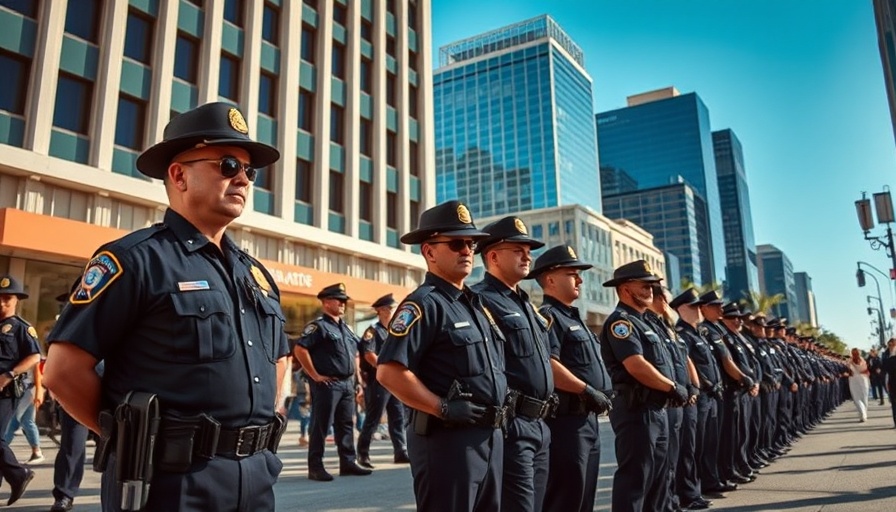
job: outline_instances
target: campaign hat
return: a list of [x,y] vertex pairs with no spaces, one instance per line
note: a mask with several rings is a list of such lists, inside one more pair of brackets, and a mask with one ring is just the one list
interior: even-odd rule
[[249,135],[249,128],[240,110],[231,104],[222,102],[215,102],[203,105],[175,116],[167,124],[163,133],[163,140],[142,152],[136,160],[136,166],[140,172],[152,178],[163,179],[172,160],[178,155],[188,150],[211,146],[231,146],[243,148],[249,153],[249,165],[255,168],[263,168],[276,162],[280,157],[279,151],[270,145],[252,140]]
[[560,245],[547,250],[536,259],[532,268],[525,279],[534,279],[545,272],[559,268],[569,268],[581,270],[587,270],[594,266],[578,259],[576,252],[570,245]]
[[504,242],[523,244],[527,245],[532,249],[537,249],[544,247],[544,243],[529,236],[528,228],[522,220],[514,216],[508,216],[487,225],[481,230],[486,232],[489,236],[478,241],[475,252],[478,254],[486,251],[488,247]]
[[382,307],[393,306],[398,302],[393,298],[392,292],[388,294],[383,296],[379,298],[373,303],[371,307],[375,309]]
[[477,229],[468,208],[458,200],[451,200],[433,207],[423,212],[420,216],[417,229],[403,235],[400,239],[402,243],[410,245],[421,244],[430,239],[437,236],[470,238],[475,240],[488,237],[489,234]]
[[697,290],[695,288],[691,287],[674,298],[669,302],[669,306],[674,309],[678,308],[685,305],[697,305],[701,304]]
[[623,265],[615,269],[613,275],[613,279],[607,281],[603,283],[603,287],[614,287],[629,281],[634,280],[655,283],[662,281],[662,278],[655,274],[646,260],[637,260]]

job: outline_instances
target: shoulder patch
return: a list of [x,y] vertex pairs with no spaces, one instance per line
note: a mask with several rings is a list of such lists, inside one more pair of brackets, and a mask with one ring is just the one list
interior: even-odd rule
[[407,335],[413,325],[423,316],[420,307],[416,304],[412,302],[405,302],[397,309],[389,325],[388,332],[394,336],[400,337]]
[[29,326],[27,330],[28,333],[32,338],[37,339],[38,335],[36,330],[34,326]]
[[12,325],[13,324],[7,323],[0,327],[0,333],[4,334],[9,333],[12,329]]
[[632,329],[632,325],[629,321],[625,320],[618,320],[612,324],[610,328],[610,332],[617,338],[622,339],[627,339],[631,335]]
[[374,328],[372,327],[368,327],[365,331],[362,338],[364,341],[368,341],[374,337]]
[[553,317],[548,318],[543,315],[533,306],[532,308],[536,318],[541,324],[545,329],[550,329],[551,325],[553,321]]
[[311,334],[317,330],[318,326],[316,322],[312,322],[308,324],[307,324],[304,329],[302,333],[303,337]]
[[89,261],[77,287],[70,297],[70,304],[88,304],[95,299],[119,277],[123,274],[124,270],[115,255],[108,251],[101,251]]

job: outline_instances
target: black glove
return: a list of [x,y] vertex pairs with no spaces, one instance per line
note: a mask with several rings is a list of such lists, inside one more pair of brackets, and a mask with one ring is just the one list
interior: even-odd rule
[[690,383],[686,385],[687,392],[689,397],[689,401],[692,398],[696,399],[700,396],[700,392],[698,388],[692,384],[691,385]]
[[744,377],[740,380],[740,384],[743,388],[747,389],[751,389],[754,385],[754,381],[751,377],[744,375]]
[[688,395],[687,391],[684,386],[677,383],[676,382],[674,388],[669,391],[668,394],[672,402],[673,406],[679,407],[687,403],[688,399]]
[[588,409],[598,414],[612,410],[612,403],[609,397],[601,391],[597,390],[590,385],[586,384],[584,391],[579,395],[585,403]]
[[442,419],[451,424],[475,424],[478,420],[482,418],[486,410],[484,406],[460,398],[449,400],[442,399],[441,407]]

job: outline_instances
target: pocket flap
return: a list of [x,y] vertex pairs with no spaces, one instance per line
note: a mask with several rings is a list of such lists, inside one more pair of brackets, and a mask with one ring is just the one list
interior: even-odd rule
[[227,303],[223,294],[220,290],[198,290],[178,293],[172,293],[171,296],[175,310],[180,316],[192,316],[202,318],[207,318],[212,315],[217,314],[229,314]]

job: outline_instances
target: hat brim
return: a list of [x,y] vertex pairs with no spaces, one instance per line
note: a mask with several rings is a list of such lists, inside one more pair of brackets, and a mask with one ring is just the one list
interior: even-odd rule
[[528,245],[532,249],[538,249],[545,246],[544,242],[522,235],[518,235],[518,236],[504,237],[503,238],[485,239],[478,243],[475,252],[476,254],[480,254],[486,251],[490,247],[502,243],[511,243]]
[[716,299],[718,300],[705,301],[701,301],[701,305],[705,306],[710,305],[717,305],[721,306],[725,301],[721,299]]
[[317,298],[321,300],[328,299],[336,299],[340,300],[345,301],[351,300],[350,297],[343,293],[344,294],[332,295],[324,295],[318,294]]
[[690,301],[678,303],[674,305],[672,303],[668,304],[674,309],[676,309],[683,306],[698,306],[702,304],[702,301],[698,298],[691,301]]
[[533,269],[530,272],[524,279],[528,280],[536,278],[544,273],[563,268],[567,269],[586,270],[593,268],[593,264],[581,263],[574,263],[563,263],[539,268]]
[[163,179],[173,158],[187,150],[210,146],[228,146],[241,148],[249,152],[249,164],[255,168],[264,168],[278,161],[281,153],[275,148],[264,143],[244,139],[232,138],[208,140],[203,137],[189,136],[160,142],[149,148],[139,155],[136,161],[136,166],[139,171],[147,176],[158,179]]
[[30,296],[29,295],[23,292],[0,292],[0,295],[11,295],[16,297],[21,300],[26,299]]
[[647,276],[643,277],[638,277],[634,278],[630,277],[623,277],[612,279],[603,283],[602,287],[614,287],[629,281],[639,281],[652,283],[656,283],[661,282],[663,278],[656,276]]
[[410,245],[421,244],[435,236],[443,236],[453,238],[461,238],[482,239],[491,236],[489,234],[474,228],[452,229],[448,231],[444,231],[437,229],[429,228],[422,230],[418,229],[405,234],[399,239],[403,244]]

